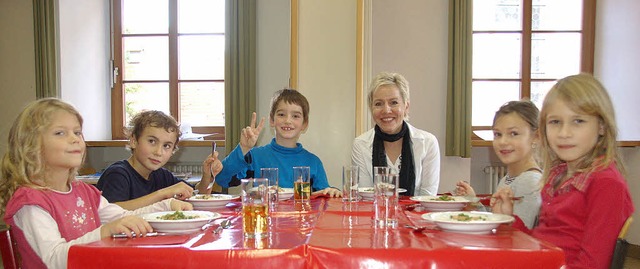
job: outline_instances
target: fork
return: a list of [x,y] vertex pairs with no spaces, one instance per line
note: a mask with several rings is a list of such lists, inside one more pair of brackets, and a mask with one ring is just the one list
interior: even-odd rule
[[224,219],[219,225],[213,232],[215,234],[219,234],[222,230],[227,228],[231,225],[231,221],[228,219]]
[[[210,167],[210,172],[212,180],[212,181],[207,188],[208,189],[212,188],[214,186],[215,180],[216,180],[215,175],[213,172],[213,163]],[[215,153],[217,148],[217,144],[214,140],[212,143],[212,153],[211,151],[212,157]]]

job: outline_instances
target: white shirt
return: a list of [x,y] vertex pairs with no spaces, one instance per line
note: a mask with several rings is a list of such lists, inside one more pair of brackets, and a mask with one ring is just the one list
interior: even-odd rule
[[[31,205],[26,205],[16,212],[13,218],[16,226],[22,230],[28,243],[34,251],[42,260],[48,268],[67,268],[68,254],[69,249],[72,245],[90,243],[101,239],[100,227],[74,240],[67,242],[61,235],[56,222],[53,217],[39,206]],[[100,204],[98,209],[98,213],[102,224],[107,223],[126,216],[161,211],[167,211],[171,209],[170,204],[172,199],[167,199],[133,211],[126,210],[115,204],[109,203],[105,198],[101,196]]]
[[[438,190],[440,171],[440,157],[438,141],[436,137],[430,133],[416,128],[409,124],[408,125],[410,133],[414,160],[415,172],[415,191],[414,195],[436,195]],[[375,134],[375,130],[371,129],[355,139],[352,148],[352,164],[359,167],[360,171],[360,176],[359,187],[373,187],[373,177],[372,173],[373,169],[372,161],[373,141]],[[397,169],[387,156],[387,165],[393,169]]]

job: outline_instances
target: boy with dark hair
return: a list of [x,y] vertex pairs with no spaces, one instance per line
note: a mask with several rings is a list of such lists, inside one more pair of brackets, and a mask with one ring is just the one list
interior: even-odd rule
[[[141,112],[134,116],[127,131],[129,142],[127,148],[131,150],[131,155],[128,159],[115,162],[103,172],[97,184],[103,195],[109,202],[117,204],[126,209],[133,210],[172,197],[184,200],[192,196],[195,188],[201,193],[211,193],[209,186],[212,181],[212,174],[204,172],[201,181],[194,187],[183,180],[177,178],[169,171],[163,167],[177,150],[177,146],[181,133],[178,125],[174,118],[160,111],[151,110]],[[222,163],[217,159],[218,153],[214,152],[206,158],[203,164],[203,171],[211,171],[216,174],[222,170]]]

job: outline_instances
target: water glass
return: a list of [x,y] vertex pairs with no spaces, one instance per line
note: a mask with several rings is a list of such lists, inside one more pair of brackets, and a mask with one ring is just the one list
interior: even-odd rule
[[343,201],[348,202],[358,201],[359,197],[359,193],[358,189],[359,185],[359,166],[343,166],[342,183]]
[[398,215],[397,211],[398,201],[398,193],[399,175],[395,174],[378,174],[374,176],[374,221],[375,227],[380,228],[389,227],[396,228],[398,224]]
[[311,192],[310,171],[310,167],[306,166],[302,166],[298,167],[293,167],[294,185],[294,202],[301,203],[310,203]]
[[250,178],[246,179],[241,179],[242,215],[243,221],[243,234],[245,238],[263,238],[267,236],[268,230],[269,203],[268,180],[265,178]]
[[275,208],[277,204],[279,199],[278,194],[278,168],[261,168],[261,178],[265,178],[268,179],[269,193],[269,203],[270,209],[274,209]]

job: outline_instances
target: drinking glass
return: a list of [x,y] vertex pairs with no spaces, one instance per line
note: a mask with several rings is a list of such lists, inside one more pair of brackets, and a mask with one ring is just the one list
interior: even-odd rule
[[263,238],[267,236],[268,228],[269,204],[268,180],[265,178],[250,178],[246,179],[241,179],[242,215],[243,221],[243,235],[247,238]]
[[373,170],[373,174],[372,174],[375,178],[375,175],[382,174],[391,174],[392,172],[391,168],[386,166],[374,166]]
[[261,178],[265,178],[268,179],[269,193],[269,205],[272,210],[276,207],[277,204],[279,199],[278,196],[278,168],[261,168]]
[[342,182],[343,190],[342,188],[343,196],[342,201],[349,202],[358,201],[359,197],[359,193],[358,189],[359,185],[359,167],[351,165],[349,166],[343,166]]
[[399,175],[395,174],[377,174],[374,178],[374,205],[375,227],[380,228],[389,227],[396,228],[398,224],[397,210],[398,200],[398,193]]
[[310,203],[311,192],[310,173],[310,167],[306,166],[301,166],[297,167],[293,167],[294,185],[294,201],[301,203]]

